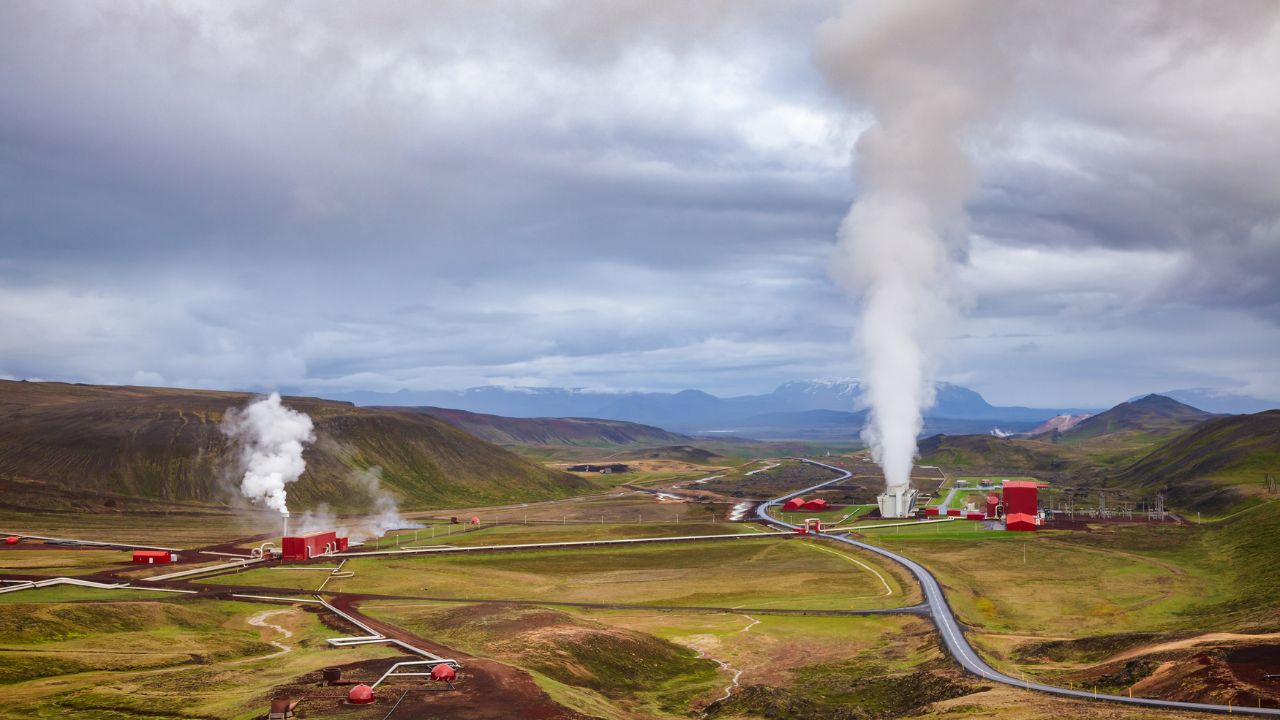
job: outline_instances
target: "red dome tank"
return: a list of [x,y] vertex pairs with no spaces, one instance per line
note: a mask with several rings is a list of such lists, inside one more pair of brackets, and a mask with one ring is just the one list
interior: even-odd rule
[[478,516],[474,516],[470,518],[470,524],[476,525],[480,524],[480,520]]
[[431,679],[438,682],[451,682],[456,679],[456,671],[451,666],[442,663],[433,667],[430,674]]
[[369,686],[364,684],[360,684],[352,688],[349,692],[348,697],[348,701],[353,704],[368,704],[373,702],[375,698],[373,689]]

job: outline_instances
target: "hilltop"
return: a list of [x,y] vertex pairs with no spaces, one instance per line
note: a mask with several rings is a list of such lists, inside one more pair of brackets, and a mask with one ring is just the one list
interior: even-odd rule
[[[163,506],[224,507],[237,502],[237,454],[218,427],[227,409],[244,405],[254,396],[235,392],[0,381],[0,486],[4,486],[3,505],[13,509],[136,509]],[[318,442],[306,449],[307,472],[289,488],[290,504],[301,509],[325,502],[345,509],[360,510],[373,499],[354,477],[371,468],[380,468],[381,483],[406,507],[437,507],[450,504],[500,503],[564,497],[590,488],[589,481],[540,466],[425,414],[355,407],[347,403],[289,396],[284,403],[313,417]]]
[[1151,394],[1141,398],[1120,404],[1106,411],[1080,421],[1069,429],[1056,435],[1056,440],[1062,442],[1077,442],[1102,436],[1122,434],[1133,437],[1166,437],[1188,429],[1215,416],[1210,413],[1161,395]]
[[642,447],[682,445],[692,441],[690,437],[651,426],[623,421],[587,418],[516,418],[436,407],[421,407],[403,408],[387,407],[379,409],[401,411],[431,416],[439,419],[487,441],[506,446]]

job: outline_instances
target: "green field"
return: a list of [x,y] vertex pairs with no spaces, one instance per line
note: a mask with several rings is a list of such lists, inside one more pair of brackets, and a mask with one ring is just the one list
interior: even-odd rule
[[[919,593],[910,584],[906,593],[898,570],[886,568],[877,558],[864,554],[851,554],[827,545],[794,539],[709,541],[700,543],[438,556],[390,556],[350,559],[343,568],[355,573],[354,577],[335,579],[326,584],[326,590],[446,598],[733,607],[782,607],[812,609],[862,609],[910,604]],[[320,574],[262,568],[215,578],[212,582],[313,590],[321,580]]]

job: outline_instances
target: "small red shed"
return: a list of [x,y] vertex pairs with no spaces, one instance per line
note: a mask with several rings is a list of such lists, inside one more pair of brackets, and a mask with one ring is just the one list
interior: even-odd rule
[[796,497],[788,500],[784,503],[783,508],[786,511],[793,511],[801,509],[805,506],[805,500],[801,497]]
[[337,545],[337,549],[339,552],[349,550],[349,537],[339,537],[336,539]]
[[1037,529],[1036,516],[1028,513],[1010,513],[1006,515],[1006,530],[1013,531],[1029,531],[1033,532]]
[[929,517],[934,517],[939,516],[940,512],[939,508],[935,507],[926,507],[925,510],[925,515]]
[[947,510],[947,516],[958,517],[962,515],[962,511],[957,508],[952,508]]
[[804,502],[803,508],[806,510],[815,511],[825,511],[830,509],[830,504],[826,499],[818,498]]
[[136,564],[168,564],[172,562],[174,558],[173,554],[167,551],[153,550],[134,550],[132,562]]
[[970,512],[965,515],[966,519],[971,520],[977,521],[981,521],[986,519],[986,514],[981,512]]

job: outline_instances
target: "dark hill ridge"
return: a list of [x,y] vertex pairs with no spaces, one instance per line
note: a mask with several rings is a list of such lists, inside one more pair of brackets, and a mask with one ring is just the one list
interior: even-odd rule
[[514,418],[452,409],[433,407],[389,408],[378,409],[414,413],[434,417],[492,443],[513,446],[567,446],[590,447],[641,446],[666,446],[687,444],[692,438],[651,426],[623,421],[586,418]]
[[[254,396],[247,393],[0,381],[0,481],[5,489],[4,505],[21,507],[23,497],[34,498],[47,509],[100,508],[106,501],[129,507],[160,501],[170,504],[220,506],[237,501],[238,474],[235,452],[218,427],[227,408],[242,406]],[[568,474],[543,468],[427,415],[357,407],[347,403],[289,396],[285,404],[313,417],[318,442],[306,449],[307,472],[288,489],[291,506],[302,509],[326,501],[338,509],[362,510],[362,498],[350,481],[355,472],[374,466],[381,467],[383,486],[397,496],[404,508],[537,500],[572,495],[590,487],[588,482]]]
[[1168,436],[1183,431],[1209,419],[1215,415],[1164,396],[1152,394],[1133,401],[1122,403],[1106,411],[1083,420],[1070,429],[1057,435],[1057,440],[1065,442],[1077,441],[1119,433],[1142,434],[1157,436]]
[[1265,479],[1268,474],[1280,478],[1280,409],[1249,415],[1218,417],[1167,440],[1117,475],[1115,482],[1152,493],[1164,491],[1173,505],[1208,512],[1222,512],[1245,502],[1268,496]]

